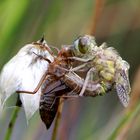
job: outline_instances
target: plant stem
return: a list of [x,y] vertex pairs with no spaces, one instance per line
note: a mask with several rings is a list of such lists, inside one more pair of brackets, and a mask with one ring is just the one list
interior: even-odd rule
[[117,127],[108,139],[109,140],[116,140],[118,135],[126,124],[129,122],[133,121],[133,117],[134,119],[140,112],[140,103],[139,103],[134,110],[129,112],[123,117],[121,121]]
[[92,26],[91,26],[89,34],[94,35],[95,35],[96,29],[97,29],[97,25],[101,16],[102,12],[102,11],[104,7],[105,0],[95,0],[95,8],[93,8],[93,17],[91,22],[92,24]]
[[60,98],[59,107],[58,105],[58,110],[55,122],[53,131],[52,135],[52,139],[50,140],[56,140],[57,134],[57,133],[59,126],[61,118],[63,106],[63,98]]
[[4,140],[10,140],[11,139],[12,131],[13,133],[13,128],[15,124],[18,113],[20,109],[19,107],[16,107],[14,110],[10,121],[8,127]]

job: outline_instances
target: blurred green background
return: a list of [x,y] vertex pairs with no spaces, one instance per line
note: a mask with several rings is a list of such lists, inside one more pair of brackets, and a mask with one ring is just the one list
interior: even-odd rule
[[[123,58],[129,62],[131,67],[130,72],[130,82],[133,83],[133,78],[139,66],[140,56],[140,0],[70,0],[20,0],[0,0],[0,69],[11,57],[15,55],[20,48],[26,44],[37,40],[41,38],[43,34],[45,34],[45,38],[50,45],[60,47],[65,44],[71,44],[79,35],[86,34],[94,34],[96,38],[97,43],[107,42],[109,46],[115,47],[119,52]],[[94,98],[72,99],[65,101],[61,123],[57,136],[58,140],[106,140],[116,128],[125,114],[125,110],[120,103],[115,91],[104,96]],[[27,126],[23,109],[22,108],[13,131],[12,140],[50,140],[53,128],[47,130],[41,121],[38,113],[36,113]],[[3,140],[10,118],[13,108],[5,109],[3,114],[0,114],[0,140]],[[136,140],[140,139],[140,122],[138,119],[134,126],[130,128],[127,139],[130,140]]]

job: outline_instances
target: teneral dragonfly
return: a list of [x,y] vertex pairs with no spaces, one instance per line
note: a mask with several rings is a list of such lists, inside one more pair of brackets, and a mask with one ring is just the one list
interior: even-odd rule
[[83,87],[80,93],[80,96],[84,96],[85,90],[88,84],[88,81],[98,81],[102,86],[102,92],[100,89],[100,94],[104,94],[109,90],[115,87],[116,90],[119,98],[121,102],[125,107],[128,105],[129,101],[129,95],[131,90],[129,81],[128,72],[130,66],[129,65],[126,61],[122,59],[116,50],[112,47],[108,47],[106,43],[104,43],[98,47],[93,36],[88,35],[84,35],[84,36],[79,37],[74,43],[72,47],[73,51],[73,57],[71,57],[71,59],[76,60],[82,62],[82,64],[72,69],[71,70],[71,71],[75,71],[82,70],[87,71],[87,75],[84,82]]

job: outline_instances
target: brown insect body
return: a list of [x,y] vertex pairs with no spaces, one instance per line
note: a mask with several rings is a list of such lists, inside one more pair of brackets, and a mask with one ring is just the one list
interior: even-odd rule
[[42,120],[45,124],[47,129],[49,129],[54,119],[57,112],[58,107],[60,99],[60,95],[61,96],[66,93],[71,91],[71,89],[70,88],[66,86],[64,82],[58,79],[57,81],[55,77],[54,79],[54,76],[50,75],[50,77],[48,77],[43,85],[42,89],[42,93],[43,93],[41,96],[40,101],[40,105],[39,109],[41,118]]
[[66,58],[73,56],[72,55],[71,48],[66,46],[67,47],[62,48],[62,49],[59,53],[58,55],[52,63],[50,63],[48,70],[48,74],[56,76],[56,78],[59,78],[64,76],[67,71],[68,69],[69,71],[72,61],[72,60]]
[[64,47],[66,48],[62,48],[61,52],[59,53],[57,58],[55,58],[53,62],[49,64],[48,71],[48,75],[44,82],[42,86],[42,94],[40,98],[40,105],[39,109],[41,118],[42,120],[45,124],[47,129],[50,127],[54,119],[57,112],[58,107],[60,99],[61,96],[71,91],[72,89],[67,86],[63,81],[63,78],[67,71],[68,70],[65,70],[70,68],[71,60],[67,59],[67,57],[69,57],[72,55],[70,49],[69,51],[69,47]]

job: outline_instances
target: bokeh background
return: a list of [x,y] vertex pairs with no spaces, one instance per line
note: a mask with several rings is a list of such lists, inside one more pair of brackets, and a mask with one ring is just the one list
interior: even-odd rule
[[[115,47],[121,55],[123,59],[127,60],[130,64],[130,80],[132,87],[131,101],[129,107],[126,109],[121,105],[115,91],[104,96],[93,98],[72,99],[65,101],[63,111],[61,122],[57,135],[57,140],[104,140],[108,139],[129,140],[136,140],[140,139],[140,109],[138,108],[140,95],[140,72],[139,68],[140,58],[140,0],[60,0],[1,0],[0,3],[0,70],[11,57],[15,55],[20,48],[26,44],[37,40],[41,38],[44,33],[45,38],[49,44],[60,48],[63,44],[71,44],[79,35],[88,34],[94,35],[98,44],[103,42],[107,42],[109,46]],[[48,130],[46,130],[45,125],[41,122],[38,111],[30,121],[27,126],[25,116],[23,109],[21,109],[14,128],[11,140],[50,140],[51,138],[54,125]],[[6,132],[13,108],[6,108],[2,114],[0,114],[0,140],[3,140]],[[15,95],[9,99],[7,106],[15,101]]]

